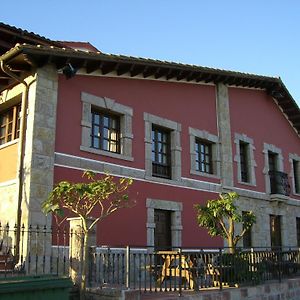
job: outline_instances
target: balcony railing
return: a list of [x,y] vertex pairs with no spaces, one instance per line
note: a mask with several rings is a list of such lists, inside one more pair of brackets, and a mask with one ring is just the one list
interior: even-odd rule
[[270,180],[271,194],[278,194],[288,196],[290,195],[290,185],[288,180],[288,176],[286,173],[278,171],[269,171]]

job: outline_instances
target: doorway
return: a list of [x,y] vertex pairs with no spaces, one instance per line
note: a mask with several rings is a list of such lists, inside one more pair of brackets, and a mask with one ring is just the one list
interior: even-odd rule
[[154,214],[155,227],[154,232],[154,246],[156,251],[163,250],[170,250],[172,247],[172,243],[171,222],[171,211],[167,210],[154,209]]

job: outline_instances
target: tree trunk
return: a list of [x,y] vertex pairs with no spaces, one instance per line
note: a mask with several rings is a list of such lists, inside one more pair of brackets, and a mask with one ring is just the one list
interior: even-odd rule
[[228,236],[228,241],[229,253],[234,254],[235,252],[235,245],[233,240],[233,236],[231,235],[232,236]]
[[89,238],[89,230],[87,230],[87,228],[86,224],[84,224],[85,221],[83,221],[83,231],[84,236],[83,249],[83,255],[81,263],[81,271],[82,269],[81,278],[82,278],[80,290],[80,300],[84,300],[85,298],[86,287],[87,273],[88,268],[86,267],[88,266],[89,254],[88,244]]

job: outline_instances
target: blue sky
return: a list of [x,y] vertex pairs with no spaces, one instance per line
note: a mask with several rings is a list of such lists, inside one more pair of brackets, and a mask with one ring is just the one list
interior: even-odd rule
[[202,0],[103,0],[50,0],[46,1],[28,0],[26,1],[5,1],[1,4],[0,21],[57,40],[88,41],[104,52],[165,60],[231,70],[270,76],[280,76],[294,98],[300,106],[300,0],[294,0],[225,0],[206,1]]

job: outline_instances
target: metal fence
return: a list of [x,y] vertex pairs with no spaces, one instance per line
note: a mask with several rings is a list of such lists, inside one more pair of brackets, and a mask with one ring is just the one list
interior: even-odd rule
[[[104,287],[109,286],[124,288],[136,289],[142,292],[172,291],[197,290],[208,288],[222,289],[226,287],[234,286],[259,284],[269,280],[280,280],[290,277],[300,276],[300,252],[298,248],[291,249],[281,248],[275,249],[257,248],[249,250],[237,249],[236,254],[230,254],[226,248],[210,249],[190,249],[178,248],[166,251],[155,251],[150,247],[95,247],[90,248],[89,274],[88,279],[90,286]],[[0,224],[0,277],[47,274],[68,275],[74,263],[68,254],[72,252],[69,245],[75,234],[66,228],[54,230],[45,226],[21,226],[20,231],[20,243],[16,244],[17,228],[11,228]]]
[[268,249],[252,249],[248,251],[240,249],[234,254],[228,253],[228,249],[223,248],[217,249],[175,249],[171,251],[159,251],[155,252],[145,248],[132,248],[128,247],[122,249],[108,248],[94,249],[91,264],[90,284],[98,286],[110,285],[133,289],[137,289],[144,292],[151,291],[170,291],[195,290],[214,287],[220,289],[227,287],[246,285],[253,285],[262,283],[268,280],[281,280],[285,278],[299,276],[300,274],[300,254],[299,249],[289,249],[285,250],[281,249],[274,250]]

